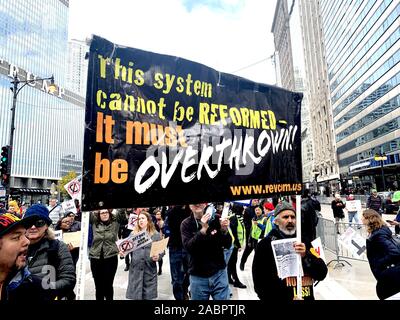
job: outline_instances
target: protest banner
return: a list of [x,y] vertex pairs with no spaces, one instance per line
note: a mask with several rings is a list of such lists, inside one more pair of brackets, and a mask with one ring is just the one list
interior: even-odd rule
[[127,238],[116,241],[117,246],[120,253],[124,256],[131,252],[148,244],[152,242],[152,241],[149,235],[146,231],[142,231],[134,235],[131,233]]
[[362,209],[361,202],[361,200],[349,200],[347,201],[346,202],[346,208],[348,212],[356,212],[361,213]]
[[258,83],[236,76],[220,72],[200,64],[180,58],[148,52],[115,44],[97,36],[93,36],[89,53],[88,89],[86,99],[85,133],[82,187],[84,197],[82,203],[83,210],[94,210],[100,208],[118,208],[236,200],[266,197],[278,194],[295,194],[300,192],[302,187],[300,109],[302,94],[276,87]]

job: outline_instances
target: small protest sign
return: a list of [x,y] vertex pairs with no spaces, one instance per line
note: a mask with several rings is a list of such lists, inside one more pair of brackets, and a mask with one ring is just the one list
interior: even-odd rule
[[148,244],[152,242],[152,241],[149,235],[146,231],[142,231],[136,234],[131,233],[127,238],[119,240],[116,242],[119,252],[124,256],[131,252]]
[[81,231],[76,231],[78,232],[64,232],[63,235],[63,242],[67,244],[71,244],[73,248],[75,248],[80,247],[81,239]]
[[163,240],[157,241],[152,242],[151,250],[150,253],[150,257],[158,255],[162,253],[166,250],[169,239],[170,238],[164,238]]
[[133,230],[135,225],[137,224],[137,221],[138,215],[133,213],[131,215],[130,213],[128,220],[127,229],[132,230]]
[[63,209],[65,213],[70,212],[72,212],[76,214],[77,212],[74,200],[72,199],[73,200],[68,200],[61,203]]

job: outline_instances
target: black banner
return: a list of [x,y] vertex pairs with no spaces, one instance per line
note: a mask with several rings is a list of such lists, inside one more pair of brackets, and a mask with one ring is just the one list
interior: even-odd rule
[[90,48],[86,106],[82,205],[84,210],[93,210],[101,207],[119,208],[194,203],[268,197],[277,194],[294,194],[300,192],[302,180],[300,110],[302,95],[276,87],[253,82],[243,78],[220,72],[200,64],[177,57],[163,55],[117,45],[94,35]]

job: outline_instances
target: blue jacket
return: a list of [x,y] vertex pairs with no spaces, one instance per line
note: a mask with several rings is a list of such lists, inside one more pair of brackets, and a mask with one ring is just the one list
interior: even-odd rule
[[366,242],[367,252],[367,256],[370,266],[371,270],[377,280],[380,278],[381,274],[385,269],[393,264],[397,264],[400,263],[400,247],[396,243],[393,238],[391,230],[387,226],[383,226],[381,229],[374,230]]
[[54,299],[50,292],[43,289],[41,284],[42,280],[38,277],[33,275],[29,272],[27,266],[9,277],[2,289],[1,296],[1,300],[22,302],[27,301],[37,301],[50,300]]

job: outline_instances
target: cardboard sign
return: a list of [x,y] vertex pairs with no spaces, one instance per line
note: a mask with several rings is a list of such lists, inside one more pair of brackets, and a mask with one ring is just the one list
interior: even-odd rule
[[76,231],[78,232],[64,232],[63,235],[63,242],[67,244],[70,244],[74,247],[72,248],[80,247],[81,239],[81,231]]
[[153,241],[152,244],[150,253],[150,257],[158,255],[162,253],[166,250],[168,244],[169,238],[165,238],[159,241]]

